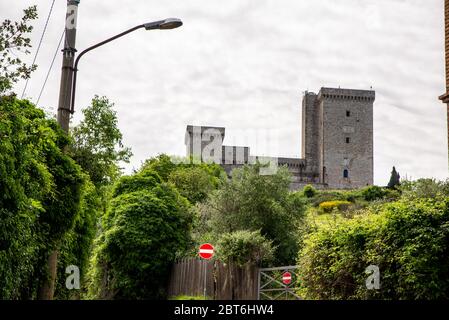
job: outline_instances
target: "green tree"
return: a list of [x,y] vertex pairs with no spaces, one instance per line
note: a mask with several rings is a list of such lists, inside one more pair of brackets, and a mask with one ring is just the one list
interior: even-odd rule
[[[232,170],[232,179],[224,183],[220,189],[210,195],[209,199],[200,206],[201,219],[198,225],[196,234],[197,238],[205,237],[217,241],[220,235],[224,233],[230,233],[243,230],[254,231],[260,230],[262,236],[273,242],[277,249],[275,255],[275,263],[288,264],[294,261],[298,247],[296,233],[296,229],[304,214],[304,206],[297,196],[290,196],[289,187],[291,178],[286,168],[280,168],[275,175],[259,175],[261,165],[254,165]],[[203,230],[207,230],[206,235]]]
[[395,188],[400,185],[400,176],[398,172],[397,172],[395,167],[393,165],[393,168],[391,174],[390,180],[388,184],[388,188]]
[[[165,287],[171,265],[177,256],[184,252],[190,244],[190,233],[192,221],[192,217],[188,201],[178,193],[176,189],[164,182],[158,183],[159,177],[147,169],[130,177],[122,177],[117,184],[115,194],[108,212],[103,221],[103,231],[96,241],[96,245],[89,274],[90,276],[89,296],[93,298],[108,299],[150,299],[165,297]],[[147,180],[141,178],[153,177]],[[134,180],[137,184],[132,186]]]
[[217,255],[220,260],[227,262],[231,262],[241,267],[247,264],[259,265],[273,261],[275,248],[272,246],[272,242],[268,240],[260,234],[260,231],[253,231],[241,230],[231,233],[224,233],[219,239],[217,245]]
[[114,104],[109,101],[106,97],[101,97],[95,96],[90,106],[83,110],[84,119],[70,131],[74,141],[70,151],[71,155],[91,177],[91,180],[97,188],[109,185],[115,182],[120,175],[119,162],[128,162],[132,154],[129,148],[123,146],[122,139],[122,134],[118,127],[118,122],[116,113],[113,109]]
[[37,10],[36,6],[32,6],[24,10],[24,14],[20,21],[16,21],[14,22],[8,19],[4,20],[0,26],[0,95],[7,93],[7,91],[11,89],[14,83],[17,83],[21,79],[26,79],[30,78],[31,72],[35,70],[37,66],[35,65],[27,66],[27,64],[23,63],[18,53],[30,54],[29,49],[31,46],[31,40],[27,35],[34,29],[30,24],[31,21],[37,19]]
[[139,172],[149,171],[157,174],[163,181],[171,184],[176,187],[180,194],[189,200],[193,204],[205,201],[210,193],[222,185],[227,179],[226,174],[222,167],[216,164],[206,164],[208,163],[195,164],[189,159],[177,159],[174,162],[171,157],[165,154],[161,154],[156,157],[146,160]]
[[[433,198],[418,195],[412,196],[408,195],[397,201],[372,208],[365,209],[363,213],[349,219],[338,216],[323,218],[305,239],[305,245],[299,255],[298,262],[301,266],[301,282],[303,286],[301,294],[307,299],[381,299],[396,300],[447,299],[449,295],[449,281],[447,277],[449,270],[449,246],[447,240],[449,236],[449,203],[446,195]],[[381,286],[379,290],[367,290],[366,285],[367,275],[364,270],[372,264],[380,268]]]
[[0,299],[37,298],[38,288],[43,289],[49,275],[46,270],[47,262],[51,251],[56,248],[73,225],[80,211],[80,205],[83,194],[83,187],[86,182],[86,177],[76,163],[62,151],[70,143],[69,139],[54,120],[46,118],[44,112],[25,100],[19,100],[12,96],[2,96],[0,100],[0,189],[2,196],[0,200]]

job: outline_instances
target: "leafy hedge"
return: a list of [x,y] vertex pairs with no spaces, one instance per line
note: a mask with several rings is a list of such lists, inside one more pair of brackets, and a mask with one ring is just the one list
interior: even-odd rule
[[[384,205],[375,212],[367,212],[350,220],[340,217],[332,217],[325,223],[320,223],[315,231],[306,238],[304,247],[299,256],[299,263],[302,267],[301,272],[302,294],[307,298],[318,299],[449,299],[449,216],[449,201],[443,197],[433,199],[417,198],[413,200],[405,199]],[[365,282],[368,277],[364,270],[371,265],[376,265],[380,268],[381,284],[380,290],[367,290]]]
[[328,213],[332,212],[334,209],[341,210],[343,210],[342,211],[347,209],[351,203],[352,202],[346,201],[328,201],[326,202],[322,202],[319,206],[319,207],[323,212]]
[[26,100],[19,100],[12,96],[1,96],[0,101],[0,191],[1,195],[0,200],[0,299],[28,299],[37,297],[38,286],[47,280],[46,262],[51,250],[58,247],[69,230],[71,230],[82,208],[83,189],[87,179],[77,164],[62,151],[71,142],[54,120],[46,118],[45,113]]
[[231,261],[239,266],[243,266],[248,263],[258,265],[272,261],[274,256],[274,248],[271,241],[268,240],[260,234],[260,231],[253,232],[245,230],[223,234],[218,242],[217,249],[217,257],[223,261]]
[[[103,299],[147,299],[164,298],[166,285],[171,265],[178,254],[182,253],[190,243],[190,231],[192,219],[189,209],[189,203],[171,186],[164,183],[154,184],[158,179],[156,174],[149,174],[148,169],[143,173],[138,173],[130,177],[124,177],[119,180],[115,192],[117,196],[113,198],[108,212],[103,223],[103,232],[97,239],[92,261],[92,267],[89,272],[89,297]],[[130,192],[117,192],[117,190],[127,190]],[[148,184],[142,183],[148,180]]]

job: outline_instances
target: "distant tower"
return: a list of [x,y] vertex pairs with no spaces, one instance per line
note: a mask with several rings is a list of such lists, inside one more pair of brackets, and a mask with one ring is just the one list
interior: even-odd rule
[[326,184],[328,188],[345,189],[358,188],[373,184],[373,105],[375,98],[375,92],[371,90],[360,90],[328,88],[322,88],[318,94],[306,93],[303,101],[302,156],[306,161],[306,171],[315,172],[319,179],[318,183]]
[[[447,104],[447,118],[448,142],[449,140],[449,0],[445,0],[444,4],[445,6],[445,49],[446,71],[446,93],[439,97],[442,102]],[[449,154],[449,147],[448,149],[448,156]]]

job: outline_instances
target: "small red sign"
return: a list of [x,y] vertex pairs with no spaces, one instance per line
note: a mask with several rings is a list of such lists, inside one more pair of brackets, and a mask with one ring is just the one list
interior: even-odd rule
[[290,272],[285,272],[283,275],[282,279],[283,283],[288,285],[289,284],[290,284],[292,280],[292,276]]
[[211,244],[207,243],[202,245],[199,248],[199,256],[204,259],[208,260],[212,258],[214,254],[214,248]]

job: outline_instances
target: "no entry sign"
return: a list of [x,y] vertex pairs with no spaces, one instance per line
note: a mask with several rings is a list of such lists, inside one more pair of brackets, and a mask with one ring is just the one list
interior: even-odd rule
[[282,280],[284,284],[290,284],[292,279],[292,276],[290,272],[285,272],[282,277]]
[[202,258],[207,260],[212,258],[214,254],[214,248],[211,244],[207,243],[206,244],[202,244],[199,248],[199,256]]

